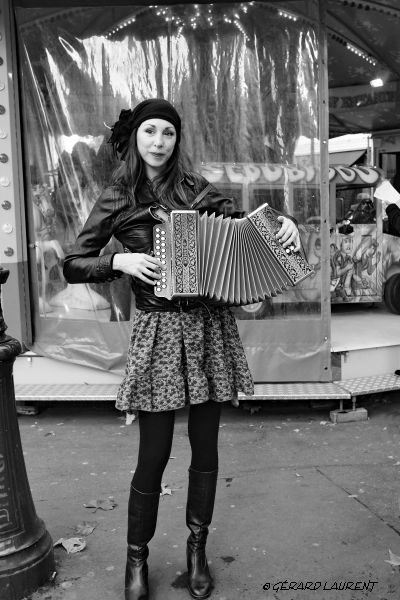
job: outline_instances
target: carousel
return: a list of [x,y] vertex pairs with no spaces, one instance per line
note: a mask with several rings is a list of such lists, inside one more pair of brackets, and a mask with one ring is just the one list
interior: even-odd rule
[[[151,5],[119,2],[118,6],[76,0],[67,7],[55,0],[7,0],[1,13],[0,120],[1,263],[12,273],[4,292],[4,308],[10,330],[23,342],[24,350],[15,364],[16,399],[21,402],[84,399],[113,399],[123,372],[125,356],[121,349],[121,339],[127,348],[135,306],[127,279],[105,284],[67,285],[62,276],[62,262],[116,164],[108,146],[109,128],[121,111],[148,97],[164,97],[174,103],[183,118],[184,161],[226,195],[225,217],[241,220],[264,203],[295,216],[299,224],[305,256],[313,273],[298,285],[254,303],[233,307],[256,384],[256,396],[242,400],[295,399],[351,401],[354,415],[358,395],[400,388],[400,378],[392,374],[400,365],[399,297],[400,241],[384,234],[384,216],[376,189],[393,177],[398,161],[400,50],[398,38],[400,11],[394,0],[358,1],[336,0],[190,3]],[[342,164],[329,164],[329,138],[351,133],[369,133],[372,147]],[[106,249],[118,249],[117,241],[111,239]]]

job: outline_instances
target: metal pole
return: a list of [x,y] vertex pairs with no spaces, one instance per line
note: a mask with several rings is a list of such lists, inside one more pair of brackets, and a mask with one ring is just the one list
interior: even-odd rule
[[17,340],[5,334],[7,327],[4,321],[1,300],[1,287],[7,280],[9,272],[0,266],[0,596],[1,600],[19,600],[34,592],[37,588],[48,580],[55,569],[52,540],[43,522],[36,514],[28,481],[23,455],[16,411],[13,378],[13,365],[16,357],[21,351],[21,345]]

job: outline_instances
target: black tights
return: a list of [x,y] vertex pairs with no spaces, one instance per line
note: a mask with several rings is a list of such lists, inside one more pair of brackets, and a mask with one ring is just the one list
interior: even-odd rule
[[[138,462],[132,482],[134,488],[144,493],[157,492],[161,487],[162,476],[170,456],[174,429],[175,411],[154,412],[139,411],[140,444],[139,445]],[[218,439],[221,404],[211,400],[201,404],[189,406],[188,433],[192,454],[190,467],[198,471],[206,472],[218,469]]]

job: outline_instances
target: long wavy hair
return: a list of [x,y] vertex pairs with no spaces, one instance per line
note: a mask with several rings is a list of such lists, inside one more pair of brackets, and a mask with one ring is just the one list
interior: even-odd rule
[[[188,203],[182,184],[187,169],[185,169],[181,156],[179,143],[176,143],[172,154],[167,163],[164,171],[153,180],[153,192],[162,204],[172,209],[177,208],[187,207]],[[137,193],[146,182],[145,164],[137,148],[137,127],[132,132],[129,143],[129,147],[124,160],[120,166],[114,171],[112,179],[113,185],[119,187],[132,203],[136,204],[137,200]]]

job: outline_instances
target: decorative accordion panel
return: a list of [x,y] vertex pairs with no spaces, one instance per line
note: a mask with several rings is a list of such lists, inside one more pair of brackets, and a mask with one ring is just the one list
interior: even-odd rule
[[232,219],[205,213],[201,215],[196,211],[171,211],[169,222],[154,226],[154,254],[163,264],[162,278],[155,288],[155,295],[171,299],[183,297],[202,297],[238,306],[260,301],[267,297],[272,297],[295,285],[313,273],[313,270],[302,255],[283,248],[274,235],[282,226],[268,204],[265,204],[243,219]]

